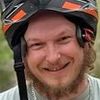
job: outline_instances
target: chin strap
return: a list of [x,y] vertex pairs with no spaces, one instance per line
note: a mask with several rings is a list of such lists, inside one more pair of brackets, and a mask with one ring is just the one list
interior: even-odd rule
[[25,68],[22,60],[21,49],[21,44],[17,45],[14,49],[14,60],[15,60],[14,64],[14,68],[16,72],[17,76],[18,86],[19,90],[20,100],[28,100],[27,91],[26,83],[24,71]]

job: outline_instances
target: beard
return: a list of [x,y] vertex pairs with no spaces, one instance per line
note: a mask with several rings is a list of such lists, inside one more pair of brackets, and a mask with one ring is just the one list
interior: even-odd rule
[[84,48],[84,59],[81,65],[80,66],[80,70],[77,76],[69,86],[68,85],[60,86],[53,87],[48,85],[48,84],[42,82],[36,77],[32,73],[28,67],[28,66],[26,62],[27,67],[26,65],[25,68],[26,66],[26,74],[27,80],[29,80],[36,90],[42,95],[47,97],[49,99],[47,100],[51,100],[52,96],[53,98],[54,96],[55,100],[59,100],[60,97],[69,96],[69,94],[74,94],[78,92],[78,88],[79,86],[82,82],[83,80],[84,82],[84,77],[86,72],[88,68],[88,66],[90,62],[90,57],[89,59],[90,55],[89,50],[88,50]]
[[59,100],[59,98],[66,96],[68,97],[70,93],[71,94],[75,94],[79,91],[77,91],[79,86],[82,82],[84,80],[84,76],[86,71],[86,68],[84,67],[82,67],[79,74],[78,75],[69,86],[67,85],[59,86],[53,87],[55,86],[51,86],[45,83],[43,83],[36,77],[31,73],[31,71],[28,72],[28,79],[31,83],[32,87],[33,85],[34,87],[40,95],[44,95],[43,96],[48,98],[48,100],[52,100],[51,98],[56,98],[54,99],[53,100]]

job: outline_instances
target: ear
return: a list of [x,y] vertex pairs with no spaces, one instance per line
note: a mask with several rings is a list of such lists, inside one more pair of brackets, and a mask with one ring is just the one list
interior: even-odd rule
[[81,28],[78,24],[76,27],[76,35],[78,42],[81,47],[85,47],[84,46],[87,42],[89,46],[90,45],[92,44],[90,43],[94,44],[94,36],[93,31],[87,28]]

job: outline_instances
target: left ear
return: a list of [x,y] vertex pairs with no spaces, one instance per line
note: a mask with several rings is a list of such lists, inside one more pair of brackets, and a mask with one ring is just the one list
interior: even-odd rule
[[76,27],[76,35],[78,42],[81,47],[85,47],[83,46],[88,43],[89,45],[94,44],[94,39],[95,41],[93,31],[87,28],[81,28],[78,24]]

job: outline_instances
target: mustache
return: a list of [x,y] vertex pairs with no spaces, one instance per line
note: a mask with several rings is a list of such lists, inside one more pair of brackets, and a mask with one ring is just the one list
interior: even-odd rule
[[54,67],[52,68],[56,67],[54,68],[58,67],[63,66],[71,61],[69,60],[64,57],[63,57],[61,58],[55,62],[53,63],[46,61],[45,61],[39,64],[41,65],[38,65],[42,67],[40,68],[51,68]]

